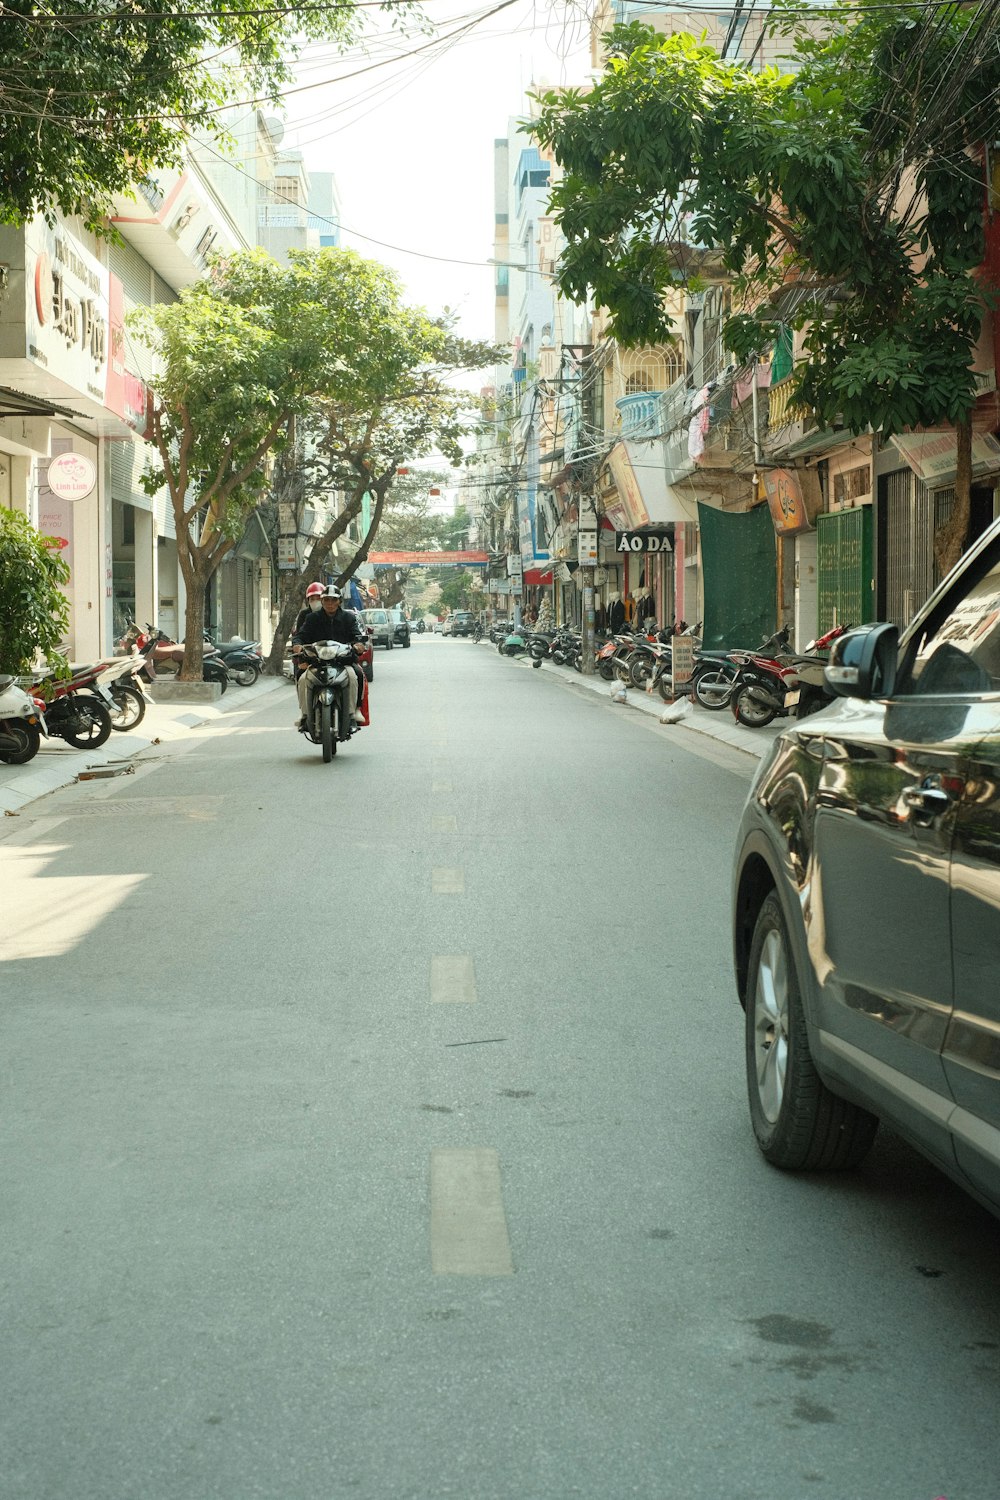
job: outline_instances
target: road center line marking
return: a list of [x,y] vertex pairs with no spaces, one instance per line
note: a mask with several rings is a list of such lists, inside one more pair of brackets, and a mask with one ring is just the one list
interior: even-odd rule
[[471,955],[433,955],[431,961],[430,998],[433,1003],[475,1003],[477,999],[473,961]]
[[458,830],[457,819],[453,814],[434,814],[431,819],[432,831],[440,833],[457,833]]
[[464,869],[460,867],[436,867],[431,870],[432,890],[433,894],[465,894],[465,886]]
[[439,1148],[431,1151],[431,1265],[433,1273],[438,1275],[509,1276],[514,1271],[502,1194],[498,1153],[490,1148]]
[[432,793],[437,794],[446,794],[451,793],[453,789],[453,783],[449,780],[438,780],[432,782]]

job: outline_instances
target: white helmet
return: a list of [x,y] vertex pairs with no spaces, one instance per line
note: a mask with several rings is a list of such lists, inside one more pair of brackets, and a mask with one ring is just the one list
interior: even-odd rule
[[337,600],[342,600],[343,595],[341,589],[337,586],[332,584],[327,586],[322,597]]

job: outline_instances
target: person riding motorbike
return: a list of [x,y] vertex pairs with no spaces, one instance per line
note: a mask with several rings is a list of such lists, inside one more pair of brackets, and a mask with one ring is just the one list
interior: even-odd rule
[[[366,636],[355,612],[343,609],[341,590],[335,585],[330,585],[322,593],[320,610],[309,614],[300,627],[293,633],[292,642],[293,657],[299,656],[302,647],[324,641],[333,641],[359,646],[366,643]],[[355,724],[363,723],[363,717],[358,710],[360,668],[355,663],[353,671],[349,674],[347,687],[349,716]],[[300,716],[294,726],[300,730],[304,727],[308,713],[311,672],[307,667],[299,677],[297,685]]]

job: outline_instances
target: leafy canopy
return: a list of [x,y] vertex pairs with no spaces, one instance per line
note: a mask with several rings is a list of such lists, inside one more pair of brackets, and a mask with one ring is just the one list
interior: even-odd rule
[[52,538],[43,537],[19,512],[0,508],[0,670],[17,674],[28,673],[37,652],[48,658],[57,652],[68,630],[69,618],[68,601],[60,586],[69,580],[69,571]]
[[[551,198],[567,243],[557,277],[562,291],[579,302],[591,293],[612,315],[612,332],[625,345],[660,343],[674,334],[664,295],[678,286],[701,289],[706,273],[732,280],[739,308],[726,327],[727,345],[744,360],[765,351],[784,322],[804,330],[805,362],[796,369],[797,392],[824,421],[862,430],[872,423],[885,431],[964,418],[975,399],[971,359],[981,322],[984,288],[970,273],[983,259],[981,142],[992,137],[1000,68],[998,7],[901,6],[859,11],[844,0],[825,26],[817,21],[790,44],[797,72],[751,72],[690,35],[665,36],[642,24],[615,28],[605,73],[592,89],[544,93],[533,131],[564,169]],[[786,31],[801,28],[801,8],[783,0]]]
[[[0,38],[0,116],[5,149],[0,160],[0,221],[21,223],[39,212],[79,213],[98,231],[115,193],[124,192],[156,168],[180,161],[185,131],[200,130],[220,136],[224,107],[232,101],[278,100],[296,54],[307,41],[324,40],[345,45],[360,33],[359,12],[351,0],[262,6],[259,0],[198,0],[197,4],[172,3],[168,0],[55,0],[47,6],[34,0],[5,0]],[[383,9],[399,12],[390,0]]]

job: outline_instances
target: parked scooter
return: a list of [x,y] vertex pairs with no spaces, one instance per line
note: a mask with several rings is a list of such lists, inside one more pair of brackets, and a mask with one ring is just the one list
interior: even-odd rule
[[206,632],[205,643],[217,651],[225,666],[229,679],[240,686],[250,687],[257,681],[263,670],[265,663],[260,651],[260,643],[235,637],[228,641],[216,643]]
[[38,752],[42,733],[42,716],[35,701],[18,685],[13,675],[3,673],[0,677],[0,761],[9,764],[23,764],[31,760]]
[[31,689],[39,718],[39,727],[43,735],[60,737],[75,748],[92,750],[100,747],[109,739],[112,732],[112,718],[107,704],[92,692],[95,676],[93,667],[89,667],[64,682],[45,677]]
[[527,649],[527,633],[518,627],[512,626],[504,638],[498,642],[498,652],[502,655],[514,657],[524,654]]
[[787,651],[789,631],[787,626],[754,653],[741,661],[731,702],[736,720],[750,727],[763,727],[775,718],[794,714],[803,717],[834,701],[822,677],[827,658],[813,653],[823,651],[849,627],[837,626],[810,644],[810,654],[797,655]]
[[[121,645],[126,648],[134,643],[139,653],[144,659],[143,673],[150,682],[155,682],[158,673],[173,679],[179,675],[184,655],[184,645],[173,641],[160,630],[148,623],[143,631],[133,622],[122,640]],[[203,660],[203,680],[219,682],[222,693],[227,689],[229,678],[225,665],[215,646],[205,649]]]

